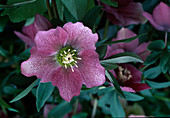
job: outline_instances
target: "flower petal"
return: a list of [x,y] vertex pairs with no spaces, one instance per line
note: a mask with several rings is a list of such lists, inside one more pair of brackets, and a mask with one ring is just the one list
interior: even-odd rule
[[156,6],[153,12],[153,17],[156,23],[163,27],[167,30],[170,29],[170,19],[169,21],[170,17],[170,7],[164,3],[162,2],[157,6]]
[[47,75],[47,70],[50,69],[56,68],[58,66],[54,60],[53,61],[53,57],[50,57],[38,51],[37,51],[35,47],[33,47],[30,52],[31,52],[31,54],[30,58],[26,61],[24,61],[21,65],[21,70],[22,74],[23,74],[28,77],[35,75],[39,78],[45,77],[44,76],[46,73]]
[[151,14],[147,13],[148,12],[143,12],[143,16],[144,16],[148,19],[155,29],[159,30],[164,31],[164,28],[156,23]]
[[37,31],[45,31],[52,27],[51,23],[48,21],[48,19],[41,15],[37,14],[36,14],[34,22],[35,27]]
[[149,43],[143,43],[141,44],[136,48],[135,53],[141,57],[144,62],[147,57],[148,56],[149,56],[151,52],[148,50],[147,49],[147,45],[148,47]]
[[85,84],[88,88],[96,86],[98,86],[102,85],[105,81],[105,72],[104,68],[100,65],[99,58],[98,54],[95,51],[91,50],[85,50],[83,51],[78,54],[82,60],[81,60],[77,63],[78,67],[76,70],[78,70],[81,75],[83,79],[83,84]]
[[122,90],[123,91],[131,92],[135,93],[135,90],[131,89],[133,88],[127,87],[121,87],[120,85],[120,87]]
[[85,27],[82,23],[78,22],[73,24],[73,23],[70,22],[66,24],[63,27],[67,32],[69,35],[68,42],[67,40],[67,45],[71,45],[74,48],[79,52],[85,49],[91,49],[95,50],[96,49],[95,44],[96,43],[98,39],[98,35],[96,33],[94,34],[93,35],[92,30],[87,27]]
[[127,85],[136,91],[140,91],[148,89],[150,89],[150,88],[147,84],[143,83],[131,83],[133,84],[129,84]]
[[49,55],[56,53],[55,54],[60,50],[58,49],[60,49],[64,46],[65,46],[67,40],[67,36],[68,36],[66,31],[62,28],[60,27],[55,28],[57,29],[51,29],[47,31],[39,31],[37,34],[35,38],[35,42],[36,44],[37,50],[41,51]]
[[[131,38],[138,35],[136,35],[136,34],[129,29],[127,28],[122,28],[119,32],[118,30],[117,36],[117,40],[119,40]],[[122,49],[124,49],[124,51],[128,52],[132,52],[137,48],[139,41],[138,43],[138,38],[128,43],[122,43],[123,45],[122,44]]]
[[26,26],[23,27],[22,31],[24,35],[26,35],[31,38],[32,41],[34,41],[35,36],[37,32],[36,27],[35,29],[34,22],[33,24]]
[[19,32],[15,31],[13,32],[21,39],[29,46],[31,46],[29,47],[35,46],[35,42],[29,37]]
[[71,100],[73,96],[78,96],[80,94],[80,90],[82,86],[82,79],[80,75],[77,71],[72,72],[71,69],[66,69],[62,67],[61,67],[57,68],[58,69],[52,71],[50,76],[48,80],[48,78],[42,78],[41,82],[46,82],[51,81],[52,83],[52,85],[57,86],[59,90],[61,97],[65,100],[69,102],[71,101],[69,100]]

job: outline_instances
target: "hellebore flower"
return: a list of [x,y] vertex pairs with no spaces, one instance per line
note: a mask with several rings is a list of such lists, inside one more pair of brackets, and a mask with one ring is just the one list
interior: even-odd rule
[[52,26],[50,22],[43,16],[42,15],[36,14],[34,21],[34,23],[30,25],[26,26],[23,27],[22,32],[24,33],[22,33],[15,31],[13,32],[21,39],[30,47],[35,46],[35,41],[34,43],[35,35],[36,35],[38,31],[45,31],[51,28]]
[[150,14],[146,12],[143,12],[143,14],[150,22],[153,26],[154,27],[158,30],[163,31],[170,32],[170,7],[164,3],[163,2],[159,2],[161,3],[155,7],[153,11],[153,16]]
[[62,29],[60,26],[55,29],[51,29],[47,31],[39,31],[35,37],[35,41],[36,47],[31,48],[31,55],[29,59],[21,64],[21,70],[24,75],[29,77],[35,75],[42,80],[40,82],[51,82],[53,85],[58,87],[61,97],[67,101],[70,101],[73,96],[79,96],[82,84],[85,84],[88,88],[101,85],[105,82],[105,72],[104,68],[100,64],[98,55],[95,51],[96,47],[94,46],[98,39],[98,35],[95,33],[94,35],[89,28],[84,26],[82,23],[78,22],[74,24],[70,22],[65,24]]
[[141,83],[141,78],[142,72],[141,72],[131,65],[129,64],[121,64],[117,69],[109,71],[114,75],[114,76],[117,80],[120,86],[123,91],[134,92],[143,90],[147,89],[151,89],[150,88],[147,84],[143,83]]
[[[110,46],[108,46],[107,51],[105,58],[122,52],[131,52],[136,54],[140,57],[141,57],[144,62],[146,58],[150,53],[151,52],[147,50],[147,47],[149,43],[143,43],[139,45],[139,40],[138,38],[128,43],[121,43],[113,44]],[[127,28],[122,28],[119,32],[118,30],[117,37],[116,39],[112,39],[112,41],[120,40],[130,38],[138,35],[136,35],[136,34],[129,29]]]
[[121,26],[125,26],[133,24],[145,23],[146,22],[146,18],[142,15],[143,10],[142,5],[143,4],[139,3],[133,2],[133,0],[116,0],[117,3],[118,1],[118,7],[115,7],[109,6],[106,4],[101,4],[104,6],[103,10],[106,11],[108,19],[114,24]]

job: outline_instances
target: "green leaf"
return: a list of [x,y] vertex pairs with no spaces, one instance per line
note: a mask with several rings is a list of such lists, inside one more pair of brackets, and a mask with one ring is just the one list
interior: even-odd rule
[[110,103],[110,110],[112,117],[125,117],[125,113],[120,102],[118,98],[118,95],[115,91],[113,95],[111,98],[112,101]]
[[76,114],[71,117],[72,118],[87,118],[88,114],[88,113],[83,112],[85,113],[82,112],[77,114]]
[[100,63],[111,63],[109,64],[114,63],[123,63],[134,62],[138,62],[143,63],[142,59],[140,57],[133,53],[129,52],[123,52],[125,53],[120,53],[112,56],[105,60],[100,61]]
[[170,87],[170,82],[162,82],[160,83],[147,80],[146,79],[146,83],[152,88],[158,89]]
[[150,65],[155,63],[160,57],[160,52],[155,52],[151,54],[146,58],[146,59],[144,63],[144,65]]
[[58,13],[60,20],[64,21],[63,20],[64,16],[64,4],[63,6],[62,0],[56,0],[56,4]]
[[36,104],[38,112],[40,111],[40,110],[43,106],[46,101],[52,93],[54,89],[54,86],[52,86],[51,82],[47,82],[49,83],[39,83],[39,85],[36,92]]
[[163,73],[165,74],[166,73],[168,69],[167,64],[168,66],[168,61],[170,58],[170,53],[166,51],[162,53],[160,59],[160,66],[162,70]]
[[118,93],[124,97],[125,98],[126,98],[118,83],[116,79],[114,77],[111,72],[107,71],[105,71],[105,74],[106,76],[114,86]]
[[107,46],[106,45],[104,46],[97,47],[97,49],[96,50],[99,55],[99,59],[103,59],[105,57],[107,50]]
[[[47,10],[46,3],[46,1],[44,0],[37,0],[34,2],[30,3],[18,6],[19,7],[8,8],[4,8],[6,9],[2,12],[1,16],[2,14],[2,16],[7,15],[9,16],[11,21],[15,23],[18,22],[25,20],[29,18],[30,18],[34,17],[36,13],[39,14],[41,14]],[[8,0],[7,5],[9,5],[21,2],[25,2],[25,0]]]
[[117,7],[118,7],[118,3],[116,1],[110,0],[99,0],[102,2],[110,6]]
[[157,77],[161,74],[161,70],[160,66],[156,66],[156,67],[151,68],[145,71],[144,70],[143,76],[144,74],[144,78],[153,79]]
[[1,33],[4,29],[4,28],[6,25],[8,21],[8,17],[2,16],[4,17],[0,16],[0,31]]
[[93,29],[93,25],[94,26],[99,15],[100,11],[102,7],[103,6],[97,6],[93,8],[88,12],[87,13],[83,18],[81,22],[83,22],[84,25],[89,27],[89,28]]
[[16,102],[17,101],[24,97],[29,93],[39,80],[38,79],[36,80],[29,86],[23,91],[13,99],[9,102],[11,103]]
[[161,40],[157,40],[152,42],[148,45],[147,49],[148,47],[148,50],[155,52],[157,52],[162,51],[165,47],[165,45],[163,41]]
[[15,109],[10,106],[1,98],[0,99],[0,105],[5,108],[6,108],[11,111],[17,112],[19,111]]
[[99,63],[106,69],[104,70],[112,70],[117,68],[119,66],[117,64],[111,63],[101,63],[103,62]]
[[72,109],[72,105],[69,103],[65,101],[59,104],[48,113],[48,118],[62,118],[65,114],[69,113]]
[[104,42],[101,44],[99,45],[106,45],[110,44],[123,43],[128,43],[142,36],[148,34],[146,33],[142,34],[141,34],[137,36],[136,36],[126,39],[119,40],[115,41],[108,41]]
[[139,101],[145,98],[143,97],[138,95],[130,92],[125,92],[124,90],[124,94],[126,98],[126,100],[131,101]]

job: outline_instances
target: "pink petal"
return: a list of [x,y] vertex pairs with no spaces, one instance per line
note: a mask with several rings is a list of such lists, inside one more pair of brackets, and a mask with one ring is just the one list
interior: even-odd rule
[[22,31],[24,35],[26,35],[31,38],[32,41],[34,41],[35,36],[37,32],[36,27],[35,29],[34,22],[33,24],[26,26],[23,27]]
[[127,1],[121,2],[123,1],[118,2],[118,7],[116,8],[108,6],[105,5],[105,8],[104,8],[108,14],[107,15],[111,22],[114,24],[122,26],[125,26],[133,24],[145,23],[146,22],[146,18],[142,15],[143,10],[142,5],[141,3],[136,3],[132,1],[127,3]]
[[131,89],[133,88],[127,87],[121,87],[120,85],[120,87],[122,90],[123,91],[131,92],[135,93],[135,90]]
[[150,88],[147,84],[143,83],[131,83],[133,84],[129,84],[127,85],[136,91],[140,91],[148,89],[150,89]]
[[38,51],[37,51],[35,47],[33,47],[30,52],[31,52],[31,54],[30,58],[26,61],[24,61],[21,65],[21,70],[22,74],[28,77],[35,75],[38,77],[36,78],[41,78],[48,74],[48,70],[50,69],[51,71],[52,69],[57,67],[58,66],[54,60],[52,59],[55,57],[50,57],[46,55],[45,54]]
[[155,29],[159,30],[164,31],[164,28],[156,23],[152,16],[153,15],[148,14],[150,13],[144,12],[143,11],[143,16],[144,16],[148,19]]
[[162,2],[157,6],[156,6],[153,12],[153,17],[156,23],[163,27],[167,30],[169,29],[170,31],[170,19],[169,21],[170,17],[170,7],[164,3]]
[[70,23],[65,24],[63,27],[69,35],[68,42],[67,40],[67,45],[71,45],[74,48],[79,52],[85,49],[91,49],[95,50],[96,49],[95,44],[96,43],[98,39],[98,35],[96,33],[94,34],[93,35],[92,30],[87,27],[85,27],[82,23],[78,22],[73,24],[74,23],[68,22]]
[[82,79],[80,75],[76,70],[73,72],[72,73],[71,69],[66,69],[62,67],[61,67],[57,68],[58,69],[52,71],[48,80],[48,78],[42,78],[42,81],[40,82],[46,82],[51,81],[52,83],[52,85],[57,86],[59,90],[61,97],[65,100],[69,102],[71,101],[69,100],[71,100],[73,96],[77,96],[81,93],[80,92],[82,85]]
[[[108,46],[106,54],[104,58],[107,58],[116,54],[124,52],[124,50],[122,49],[114,49],[110,47],[112,46]],[[113,46],[114,48],[114,43]],[[116,45],[116,44],[115,43],[115,45]]]
[[35,46],[35,42],[29,37],[19,32],[15,31],[13,32],[21,39],[29,46],[31,46],[29,47]]
[[[119,40],[131,38],[138,35],[136,35],[136,34],[129,29],[127,28],[122,28],[119,32],[118,30],[117,36],[117,40]],[[138,38],[128,43],[122,43],[122,47],[120,48],[124,49],[124,51],[128,52],[132,52],[137,48],[139,41],[138,43]]]
[[147,57],[148,56],[149,56],[151,52],[148,50],[147,49],[147,45],[148,47],[149,43],[143,43],[137,47],[135,51],[135,53],[141,57],[143,61],[144,59],[144,62]]
[[83,79],[83,84],[84,84],[89,88],[96,86],[98,86],[102,85],[105,81],[105,72],[104,68],[100,65],[99,58],[98,54],[95,51],[91,50],[85,50],[83,51],[78,54],[82,60],[81,60],[77,63],[78,67],[76,70],[78,70],[81,75]]
[[67,39],[68,36],[66,31],[62,28],[60,27],[55,28],[57,29],[51,29],[47,31],[39,31],[36,36],[35,38],[35,42],[36,44],[37,50],[41,51],[49,55],[54,54],[56,54],[59,50],[60,49],[64,46],[65,46]]
[[44,17],[44,16],[37,14],[36,14],[34,22],[35,27],[37,31],[45,31],[51,28],[52,26],[50,22],[48,21],[49,20]]

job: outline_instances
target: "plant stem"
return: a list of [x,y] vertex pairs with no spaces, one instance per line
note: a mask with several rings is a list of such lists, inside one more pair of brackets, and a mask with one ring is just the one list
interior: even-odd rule
[[167,32],[165,32],[165,48],[167,45]]
[[77,111],[78,105],[79,100],[77,98],[75,104],[75,105],[73,113],[73,115],[75,115]]
[[50,20],[52,19],[52,15],[50,5],[49,0],[46,0],[46,2],[48,13]]
[[52,6],[55,19],[56,18],[58,18],[58,14],[57,10],[56,1],[54,0],[52,0]]
[[94,100],[92,115],[91,118],[95,118],[97,107],[98,101],[96,97]]
[[167,73],[165,74],[164,74],[166,78],[170,81],[170,77]]

